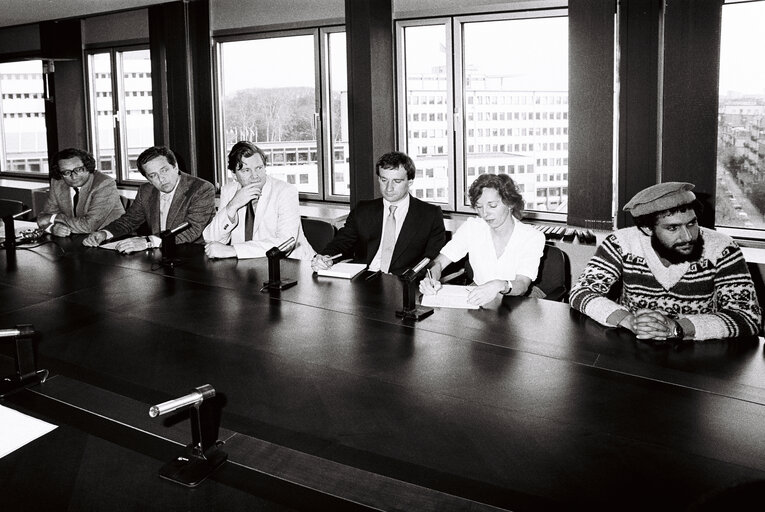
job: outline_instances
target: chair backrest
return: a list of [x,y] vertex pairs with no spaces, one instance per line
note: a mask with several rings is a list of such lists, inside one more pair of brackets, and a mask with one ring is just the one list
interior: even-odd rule
[[0,199],[0,217],[18,214],[28,208],[24,205],[21,201],[9,199]]
[[322,251],[327,244],[335,237],[335,228],[331,223],[322,220],[305,218],[301,218],[302,228],[305,236],[314,251]]
[[544,250],[541,260],[537,279],[532,284],[532,289],[531,296],[536,296],[550,300],[567,302],[571,284],[571,276],[570,261],[567,254],[562,250],[555,246],[546,244]]

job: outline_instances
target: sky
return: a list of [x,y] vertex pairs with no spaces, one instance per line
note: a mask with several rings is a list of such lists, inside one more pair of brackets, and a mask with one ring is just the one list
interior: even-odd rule
[[[222,48],[223,70],[223,80],[226,89],[225,94],[229,95],[239,90],[255,87],[262,88],[289,87],[315,87],[314,41],[312,35],[293,36],[223,43]],[[347,90],[347,86],[345,33],[329,33],[329,62],[333,90]]]
[[763,61],[763,51],[765,47],[762,36],[765,29],[765,2],[730,3],[723,6],[720,70],[720,93],[725,94],[730,91],[765,94],[765,61]]
[[[568,42],[567,17],[465,23],[463,50],[465,68],[490,75],[517,76],[519,87],[526,88],[556,90],[568,90]],[[423,27],[410,27],[406,29],[406,41],[407,51],[406,62],[408,74],[431,73],[434,62],[446,63],[445,47],[446,33],[443,27],[427,26]]]

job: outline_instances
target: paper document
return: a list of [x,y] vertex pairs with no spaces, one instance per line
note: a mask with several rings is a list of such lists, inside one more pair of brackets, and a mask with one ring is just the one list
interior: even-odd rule
[[[36,222],[25,221],[21,220],[14,220],[14,227],[15,233],[17,237],[21,235],[25,231],[29,231],[38,229],[38,226]],[[0,219],[0,239],[4,240],[5,229],[4,222]]]
[[56,428],[56,426],[6,407],[0,405],[0,458],[20,448],[26,444],[51,431]]
[[367,269],[367,265],[362,263],[357,263],[341,262],[333,265],[330,269],[324,270],[318,270],[317,273],[319,276],[330,277],[335,277],[347,279],[352,279]]
[[473,287],[467,286],[447,285],[443,285],[435,295],[423,295],[421,305],[428,307],[440,307],[466,309],[479,309],[479,306],[471,304],[467,302],[468,294]]
[[117,241],[106,243],[104,243],[98,246],[98,248],[110,250],[116,250],[116,245],[123,240],[117,240]]

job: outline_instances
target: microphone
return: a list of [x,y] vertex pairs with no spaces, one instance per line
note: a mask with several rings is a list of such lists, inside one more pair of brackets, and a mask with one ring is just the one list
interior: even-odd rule
[[295,244],[295,239],[294,237],[290,237],[277,247],[280,252],[285,252]]
[[167,231],[168,236],[169,235],[175,235],[180,233],[186,230],[191,227],[191,223],[187,221],[172,229]]
[[412,268],[412,272],[416,274],[422,270],[431,260],[427,257],[425,257],[414,267]]
[[215,390],[209,383],[194,389],[187,395],[152,406],[149,410],[149,416],[153,418],[162,415],[173,412],[184,407],[200,403],[204,400],[215,396]]
[[11,216],[14,219],[18,219],[21,217],[22,217],[28,213],[29,213],[33,210],[30,208],[28,209]]
[[35,332],[31,325],[19,325],[12,329],[0,329],[0,338],[10,337],[29,336],[33,335]]

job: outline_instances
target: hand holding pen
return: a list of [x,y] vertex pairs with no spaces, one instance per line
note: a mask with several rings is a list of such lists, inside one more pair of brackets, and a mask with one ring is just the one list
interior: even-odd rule
[[321,270],[326,270],[332,267],[334,263],[338,260],[342,258],[342,254],[337,254],[332,256],[316,254],[311,261],[311,267],[314,272]]
[[[426,273],[426,277],[420,281],[419,288],[421,293],[425,295],[435,295],[442,286],[439,280],[440,276],[440,268],[436,270],[434,265],[433,269],[428,269]],[[434,274],[438,274],[437,276]]]

